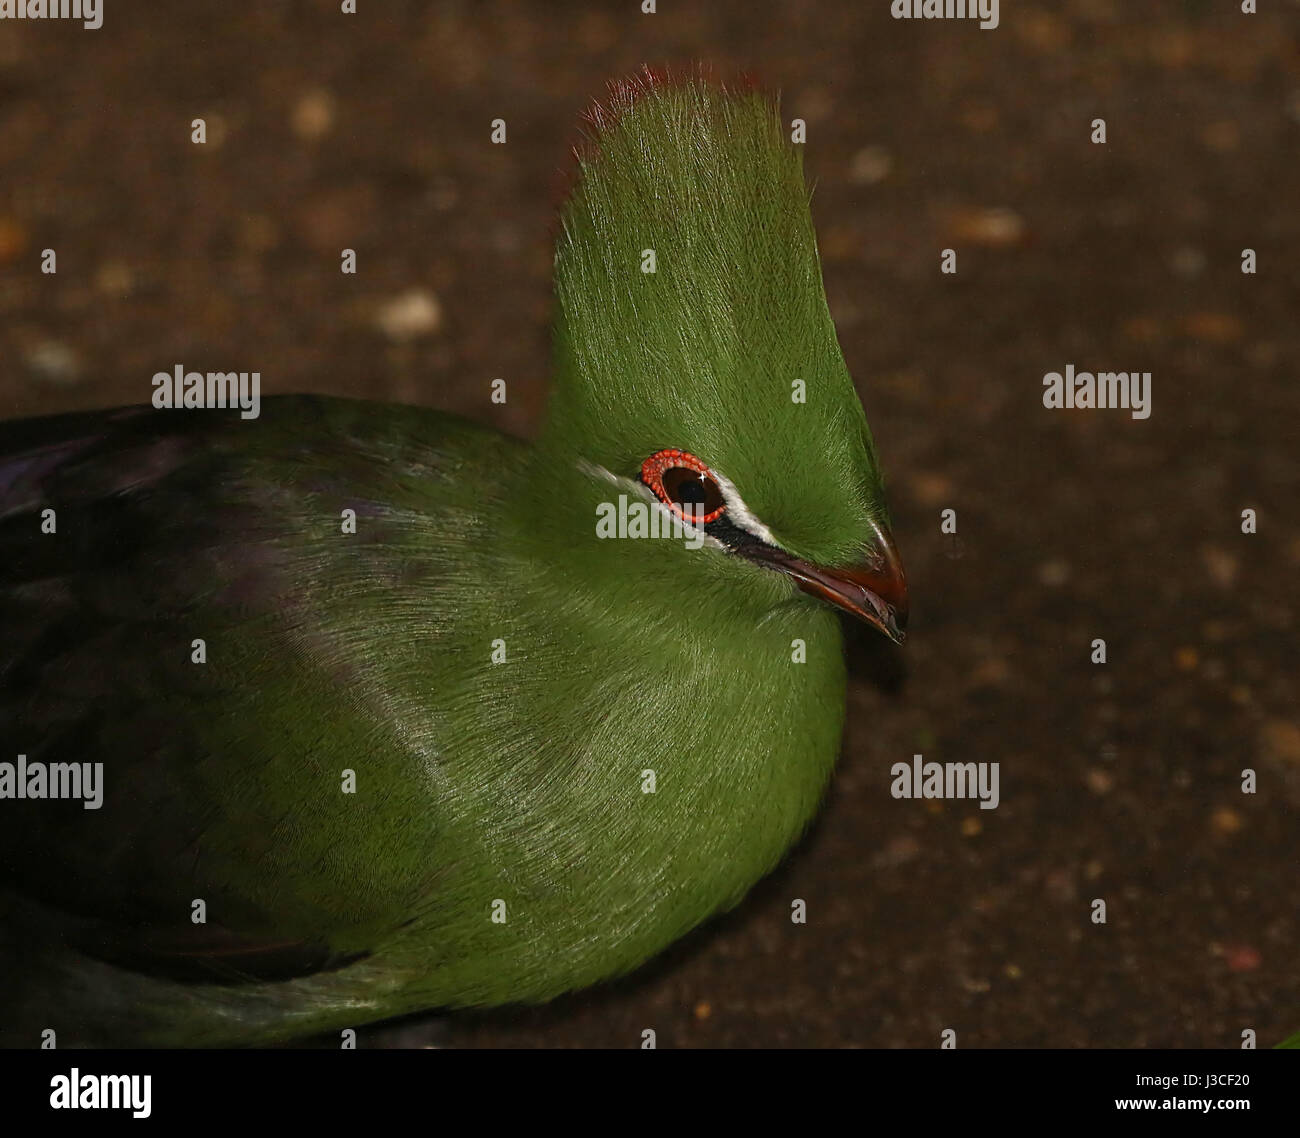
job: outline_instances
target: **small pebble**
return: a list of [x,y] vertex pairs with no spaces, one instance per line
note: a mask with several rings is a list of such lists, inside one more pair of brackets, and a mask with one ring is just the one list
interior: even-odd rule
[[972,671],[970,679],[973,687],[1002,687],[1010,677],[1009,669],[1004,658],[1000,656],[987,656],[982,659]]
[[1263,725],[1260,734],[1261,749],[1267,759],[1277,762],[1300,764],[1300,727],[1292,722],[1280,718],[1270,720]]
[[1090,790],[1099,795],[1107,794],[1115,787],[1115,777],[1107,771],[1099,768],[1093,768],[1088,770],[1085,776],[1085,780]]
[[1183,327],[1186,334],[1199,342],[1226,345],[1240,340],[1244,334],[1244,326],[1238,318],[1228,313],[1205,311],[1189,314],[1183,321]]
[[802,117],[809,124],[825,120],[834,110],[834,101],[827,88],[816,86],[806,89],[794,103],[793,117]]
[[1219,807],[1213,811],[1210,821],[1212,832],[1224,836],[1236,833],[1242,828],[1242,818],[1237,812],[1227,807]]
[[910,476],[909,485],[913,495],[920,505],[929,508],[936,508],[951,500],[954,491],[952,480],[942,474],[934,472],[920,472]]
[[889,152],[881,146],[872,145],[860,149],[852,158],[849,171],[850,181],[860,185],[875,185],[885,180],[892,171],[893,161]]
[[1028,10],[1017,14],[1017,18],[1012,25],[1018,38],[1032,49],[1047,54],[1059,52],[1069,46],[1072,36],[1070,24],[1053,12]]
[[1070,578],[1071,572],[1069,564],[1061,558],[1054,558],[1040,565],[1037,572],[1040,583],[1049,587],[1060,587],[1067,583]]
[[6,217],[0,217],[0,265],[14,260],[22,253],[26,245],[26,234],[17,221]]
[[108,261],[99,266],[95,275],[95,284],[98,291],[109,296],[126,297],[133,291],[135,283],[134,273],[128,264],[118,261]]
[[1239,565],[1237,557],[1226,549],[1214,546],[1206,546],[1201,549],[1202,560],[1206,570],[1212,581],[1222,588],[1230,588],[1235,582],[1238,573]]
[[1253,971],[1259,968],[1262,962],[1262,957],[1258,950],[1251,946],[1245,945],[1232,945],[1223,947],[1223,955],[1228,968],[1231,972],[1240,972]]
[[1001,207],[983,208],[972,207],[958,210],[949,219],[948,234],[953,239],[973,245],[992,248],[1006,248],[1021,244],[1026,234],[1026,226],[1020,215],[1010,209]]
[[1170,258],[1170,265],[1174,273],[1183,279],[1193,279],[1200,276],[1204,272],[1207,262],[1205,254],[1200,250],[1190,246],[1183,246],[1174,251]]
[[59,341],[44,341],[28,351],[25,355],[26,365],[38,379],[60,386],[69,386],[79,382],[82,370],[78,354],[69,346]]
[[902,835],[892,839],[872,860],[873,865],[880,868],[890,868],[903,865],[912,860],[921,852],[920,843],[914,838],[909,835]]
[[290,119],[292,128],[299,137],[309,141],[313,141],[323,137],[331,131],[334,121],[334,100],[328,91],[317,89],[308,92],[301,96],[292,109]]
[[1149,316],[1134,316],[1125,321],[1122,330],[1125,337],[1137,343],[1148,344],[1156,342],[1163,338],[1164,334],[1163,324],[1157,319]]
[[437,332],[441,322],[441,306],[436,296],[427,290],[414,289],[383,302],[376,312],[375,323],[387,338],[397,342],[407,341]]

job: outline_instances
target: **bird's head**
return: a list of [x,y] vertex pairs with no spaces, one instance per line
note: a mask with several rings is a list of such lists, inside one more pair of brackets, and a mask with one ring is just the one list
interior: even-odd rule
[[566,208],[557,253],[556,387],[543,443],[580,458],[583,465],[701,526],[708,540],[695,556],[742,558],[787,576],[798,588],[856,616],[901,642],[907,614],[906,582],[892,541],[868,424],[841,353],[826,302],[799,148],[791,143],[773,100],[759,92],[727,90],[696,75],[684,80],[647,73],[613,88],[610,101],[591,112],[593,131],[578,156],[580,176]]

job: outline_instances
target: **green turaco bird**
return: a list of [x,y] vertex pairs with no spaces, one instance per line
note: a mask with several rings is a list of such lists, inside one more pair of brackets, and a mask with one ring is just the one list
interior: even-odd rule
[[901,641],[907,602],[870,435],[827,310],[801,162],[768,96],[648,73],[619,86],[594,113],[557,246],[553,399],[533,445],[426,409],[319,397],[269,397],[255,420],[233,411],[128,409],[0,424],[0,889],[0,1037],[8,1044],[173,1046],[267,1044],[419,1010],[541,1001],[631,970],[711,915],[733,907],[799,838],[822,798],[840,743],[845,694],[839,609]]

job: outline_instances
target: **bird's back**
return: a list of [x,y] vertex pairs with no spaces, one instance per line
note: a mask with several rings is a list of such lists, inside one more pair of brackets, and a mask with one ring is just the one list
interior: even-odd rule
[[[14,778],[39,794],[76,777],[81,798],[0,800],[0,883],[8,926],[146,976],[213,983],[287,979],[342,969],[368,955],[427,897],[445,868],[431,780],[442,745],[436,707],[402,708],[411,686],[388,682],[405,657],[435,684],[456,653],[456,620],[468,612],[474,550],[492,546],[491,515],[520,446],[501,435],[422,409],[311,397],[266,399],[261,419],[247,422],[234,413],[139,410],[0,424],[0,730]],[[364,781],[365,795],[349,794],[347,769]]]

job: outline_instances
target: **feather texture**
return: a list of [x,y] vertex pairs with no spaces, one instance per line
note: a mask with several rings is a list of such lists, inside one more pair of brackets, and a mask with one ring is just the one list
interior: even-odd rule
[[[5,1042],[34,1044],[40,1028],[55,1027],[61,1044],[260,1044],[426,1008],[541,1000],[631,969],[712,914],[735,905],[796,840],[816,809],[838,750],[845,700],[838,619],[780,575],[712,545],[599,538],[595,521],[616,477],[633,479],[647,455],[670,445],[704,456],[787,550],[829,565],[857,560],[884,507],[869,435],[826,309],[801,167],[769,99],[691,79],[630,90],[597,124],[557,252],[556,390],[542,439],[533,448],[427,410],[312,397],[268,398],[259,421],[225,413],[124,411],[0,425],[0,737],[30,762],[104,762],[103,809],[67,802],[0,802],[0,1002]],[[657,251],[657,272],[640,271],[645,248]],[[55,510],[57,532],[40,533],[44,509]],[[793,379],[807,382],[807,402],[791,400]],[[207,923],[190,921],[194,900],[206,903]]]

